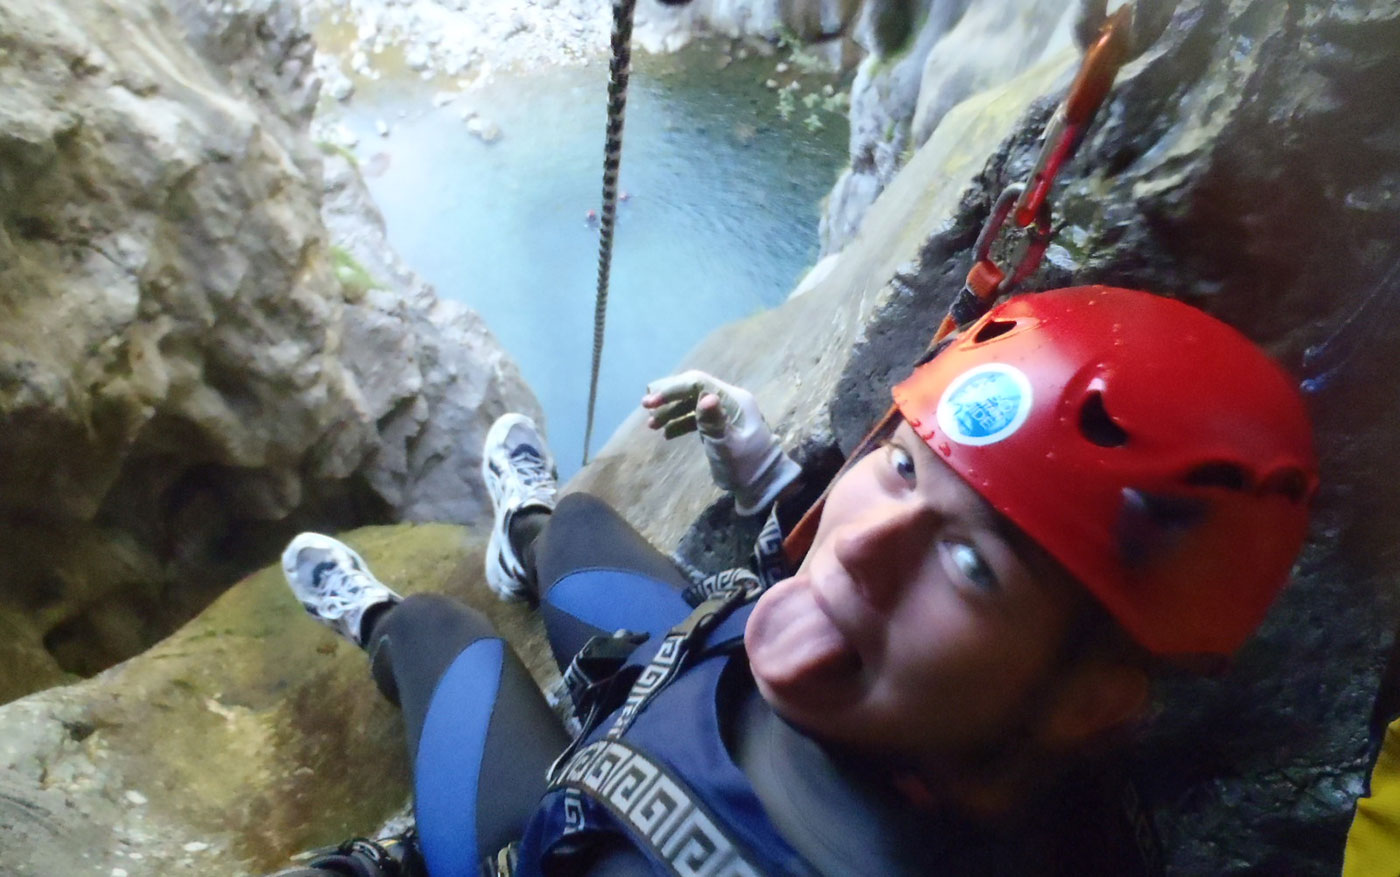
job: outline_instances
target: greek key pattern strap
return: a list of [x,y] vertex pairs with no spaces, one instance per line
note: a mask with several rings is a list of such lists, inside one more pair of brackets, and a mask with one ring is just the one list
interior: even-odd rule
[[638,714],[654,694],[666,686],[676,675],[683,663],[691,635],[689,630],[683,631],[674,630],[669,633],[657,652],[640,674],[629,691],[627,698],[606,735],[609,739],[617,739],[627,731]]
[[763,590],[790,575],[783,547],[784,536],[778,515],[777,505],[775,504],[756,541],[753,554],[755,568]]
[[619,741],[603,739],[584,747],[573,756],[551,787],[566,789],[566,815],[572,829],[583,828],[583,804],[574,796],[582,794],[604,806],[616,818],[630,827],[638,841],[646,846],[674,877],[758,877],[763,872],[748,861],[742,849],[725,833],[716,820],[692,795],[684,784],[643,753]]

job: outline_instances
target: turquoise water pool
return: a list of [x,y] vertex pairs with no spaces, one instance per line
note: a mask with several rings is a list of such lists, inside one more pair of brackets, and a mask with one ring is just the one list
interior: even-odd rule
[[[545,408],[549,435],[565,478],[578,468],[581,456],[591,354],[598,233],[584,215],[599,206],[607,70],[596,64],[505,76],[438,109],[432,103],[438,88],[411,78],[363,83],[350,103],[335,110],[361,139],[356,149],[394,246],[445,297],[461,300],[478,311],[516,361]],[[631,196],[620,206],[593,449],[597,450],[638,401],[647,380],[670,372],[687,351],[713,328],[781,302],[816,257],[819,205],[845,161],[847,129],[843,108],[821,106],[822,93],[840,87],[834,76],[802,76],[790,118],[782,119],[769,78],[786,85],[797,73],[776,74],[779,58],[737,60],[720,70],[719,47],[696,47],[669,57],[638,56],[629,96],[620,186]],[[504,136],[489,145],[471,134],[461,115],[469,109],[499,126]],[[392,127],[387,139],[375,132],[380,119]]]

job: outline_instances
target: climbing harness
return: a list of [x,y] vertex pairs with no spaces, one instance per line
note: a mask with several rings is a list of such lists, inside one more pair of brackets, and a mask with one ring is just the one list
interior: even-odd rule
[[656,654],[645,667],[623,666],[631,653],[646,637],[621,630],[610,637],[595,637],[581,650],[595,666],[572,662],[566,673],[574,674],[570,685],[576,708],[582,716],[582,730],[556,760],[548,773],[552,783],[576,754],[580,745],[605,717],[622,707],[606,735],[610,740],[620,737],[650,701],[683,667],[693,647],[704,642],[714,628],[758,592],[757,581],[740,580],[706,598],[682,621],[670,629]]
[[[712,724],[718,681],[741,642],[745,613],[739,612],[757,593],[747,586],[735,586],[704,601],[650,650],[629,660],[607,704],[551,769],[543,806],[527,830],[559,837],[567,848],[575,835],[587,843],[608,834],[623,836],[645,854],[661,872],[675,876],[702,873],[741,874],[807,874],[808,868],[762,818],[762,808],[733,764],[726,766],[718,727]],[[643,716],[648,707],[665,690],[692,709],[701,704],[694,729],[677,729]],[[707,780],[701,783],[682,764],[695,766]],[[605,731],[600,720],[612,716]]]
[[[1053,235],[1048,195],[1057,175],[1076,150],[1096,112],[1109,93],[1119,71],[1133,49],[1133,6],[1122,5],[1111,15],[1104,16],[1104,0],[1088,0],[1081,15],[1079,32],[1082,37],[1095,20],[1102,20],[1095,38],[1085,46],[1081,66],[1065,97],[1045,128],[1040,152],[1027,182],[1010,184],[1000,194],[974,244],[973,261],[963,288],[955,297],[932,340],[915,364],[930,361],[954,332],[983,316],[999,296],[1009,293],[1037,269]],[[784,551],[794,568],[812,545],[826,496],[825,492],[794,526],[784,542]],[[859,459],[895,427],[901,416],[893,405],[850,455],[846,466]],[[1010,231],[1007,220],[1021,236],[1019,257],[1006,266],[992,258],[993,247]]]
[[582,463],[586,465],[589,458],[603,345],[613,240],[616,216],[618,171],[620,166],[627,88],[630,72],[630,44],[636,0],[614,0],[612,5],[613,17],[602,196],[603,200],[600,224],[600,235],[591,373]]

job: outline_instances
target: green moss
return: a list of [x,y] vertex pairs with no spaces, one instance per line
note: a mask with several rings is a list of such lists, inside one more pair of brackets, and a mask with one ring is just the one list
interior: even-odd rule
[[344,158],[353,166],[358,168],[359,164],[358,158],[353,151],[343,145],[329,141],[317,141],[317,148],[326,156],[338,155]]
[[779,49],[788,53],[788,62],[803,74],[818,74],[835,72],[829,62],[821,56],[810,50],[809,45],[787,27],[781,27],[776,41]]
[[344,248],[337,246],[331,246],[330,253],[332,265],[347,300],[355,301],[361,299],[369,289],[384,288],[384,284],[378,281]]

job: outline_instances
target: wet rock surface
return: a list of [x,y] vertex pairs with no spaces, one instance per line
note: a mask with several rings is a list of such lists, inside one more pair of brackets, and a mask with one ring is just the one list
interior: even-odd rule
[[352,205],[356,182],[331,175],[332,236],[321,216],[324,158],[305,134],[316,97],[311,44],[293,4],[269,1],[170,4],[135,2],[115,5],[8,3],[0,12],[9,50],[0,59],[6,98],[0,105],[0,376],[0,625],[4,630],[0,700],[93,672],[140,651],[198,611],[233,580],[270,559],[296,530],[407,518],[476,521],[482,509],[475,451],[493,416],[510,407],[537,412],[534,399],[478,319],[439,302],[385,251],[378,217]]

